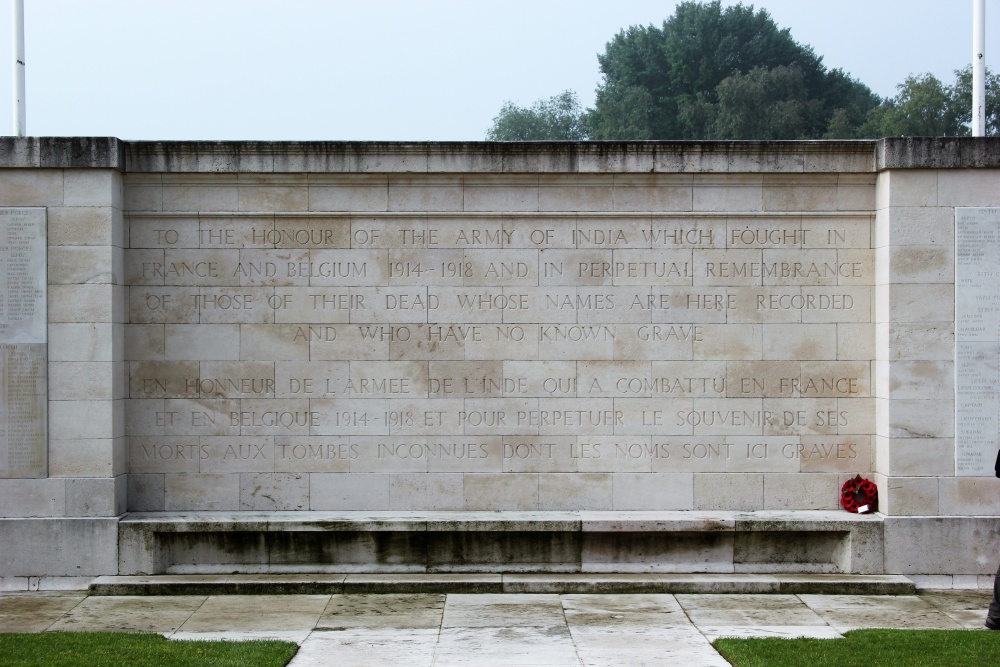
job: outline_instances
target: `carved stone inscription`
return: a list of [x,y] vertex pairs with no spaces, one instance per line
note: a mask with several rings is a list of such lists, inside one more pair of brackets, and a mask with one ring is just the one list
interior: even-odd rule
[[1000,208],[957,208],[956,213],[956,474],[963,476],[992,476],[1000,427],[1000,397],[997,393],[997,384],[1000,379],[1000,269]]
[[127,250],[130,468],[133,473],[392,473],[411,485],[409,473],[572,473],[585,485],[588,473],[797,472],[859,472],[869,470],[874,411],[871,389],[873,255],[870,217],[571,215],[345,216],[133,216],[130,223],[131,250]]
[[0,477],[44,477],[47,473],[47,390],[46,223],[45,208],[0,208]]

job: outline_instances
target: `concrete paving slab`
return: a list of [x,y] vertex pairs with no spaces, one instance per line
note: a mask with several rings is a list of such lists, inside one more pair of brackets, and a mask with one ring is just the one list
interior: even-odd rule
[[249,596],[211,596],[179,629],[183,632],[266,631],[292,631],[314,628],[331,597],[327,595],[279,595]]
[[[964,626],[922,596],[836,596],[800,595],[804,603],[817,612],[832,626],[843,632],[851,629],[868,628],[955,629]],[[980,613],[985,616],[985,605]]]
[[203,596],[158,596],[154,598],[134,596],[100,597],[92,596],[83,601],[59,620],[50,626],[50,631],[77,632],[108,632],[113,631],[150,632],[162,634],[173,633],[201,607],[207,598]]
[[706,639],[703,645],[680,646],[665,650],[659,648],[637,647],[626,649],[589,649],[580,651],[581,663],[587,667],[621,667],[625,665],[632,667],[662,667],[669,665],[707,667],[731,667],[730,663],[720,656]]
[[86,594],[77,592],[69,593],[19,593],[0,594],[0,632],[6,633],[25,632],[42,632],[60,620],[65,614],[78,605],[86,598]]
[[679,612],[683,610],[674,595],[666,594],[619,594],[615,595],[605,594],[573,594],[560,596],[563,607],[566,611],[583,612],[598,614],[672,612]]
[[408,594],[404,595],[386,594],[377,596],[363,595],[335,595],[331,597],[316,626],[317,630],[341,629],[356,628],[360,629],[391,628],[407,629],[440,628],[445,604],[445,596],[432,594]]
[[752,626],[756,625],[771,626],[826,625],[825,621],[796,596],[784,595],[717,595],[693,596],[679,595],[678,600],[693,623],[699,626]]
[[492,595],[450,595],[447,599],[441,628],[461,628],[538,626],[542,627],[565,626],[562,603],[558,595],[490,594]]
[[572,638],[567,626],[554,624],[548,626],[446,627],[441,630],[434,662],[435,667],[448,667],[494,665],[538,665],[555,666],[581,664]]
[[434,664],[434,654],[438,636],[438,629],[416,629],[366,632],[359,630],[344,632],[313,632],[304,642],[288,667],[324,667],[328,666],[383,667],[390,665],[405,665],[415,667],[429,667]]
[[650,648],[657,647],[662,650],[668,650],[682,646],[702,646],[706,640],[698,629],[689,624],[685,626],[664,626],[660,627],[650,626],[570,626],[570,631],[576,646],[582,650],[588,648],[598,649],[611,648],[630,649],[639,646]]

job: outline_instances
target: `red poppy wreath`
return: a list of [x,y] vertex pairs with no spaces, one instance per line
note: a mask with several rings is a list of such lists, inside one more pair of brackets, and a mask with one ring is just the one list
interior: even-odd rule
[[875,512],[878,508],[878,494],[877,487],[873,482],[858,475],[844,483],[840,501],[843,508],[849,512],[862,514]]

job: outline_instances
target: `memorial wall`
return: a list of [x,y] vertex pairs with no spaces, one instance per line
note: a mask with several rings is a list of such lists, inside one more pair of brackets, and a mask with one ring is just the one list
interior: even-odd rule
[[[638,200],[632,187],[631,212],[587,211],[617,193],[612,177],[591,177],[585,188],[560,179],[536,187],[539,198],[559,193],[552,212],[508,213],[504,200],[474,202],[461,176],[443,190],[473,210],[445,212],[411,193],[429,189],[420,177],[387,178],[387,193],[402,210],[375,214],[279,211],[156,214],[128,211],[129,247],[127,251],[129,398],[126,408],[131,473],[164,475],[165,509],[694,509],[833,508],[839,486],[837,473],[870,472],[875,407],[871,395],[873,254],[871,211],[758,211],[741,205],[731,212],[650,212],[659,202]],[[806,475],[810,486],[765,501],[765,484],[788,485],[791,475]],[[712,179],[720,194],[733,189],[729,179]],[[660,183],[647,177],[641,190],[654,195]],[[483,182],[502,193],[506,178]]]
[[992,474],[1000,413],[995,265],[1000,194],[1000,139],[888,139],[875,142],[695,142],[468,144],[125,142],[110,138],[0,138],[0,362],[0,543],[0,577],[87,577],[119,570],[119,522],[130,512],[149,512],[183,523],[184,512],[351,511],[713,511],[720,522],[747,512],[857,518],[838,509],[840,487],[858,473],[879,485],[877,525],[879,550],[866,552],[864,570],[934,576],[986,574],[996,569],[997,483]]

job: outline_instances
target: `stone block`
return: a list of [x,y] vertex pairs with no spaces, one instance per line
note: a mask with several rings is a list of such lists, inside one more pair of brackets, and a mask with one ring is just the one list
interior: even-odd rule
[[994,477],[942,477],[938,480],[939,492],[939,513],[948,516],[958,516],[993,515],[997,513],[997,504],[998,482]]
[[770,324],[766,323],[762,325],[763,337],[763,351],[764,359],[771,360],[831,360],[837,358],[837,326],[830,323],[796,324]]
[[127,504],[127,479],[125,475],[109,478],[75,478],[66,480],[66,514],[70,516],[93,517],[113,517],[125,512]]
[[890,402],[882,399],[877,402],[877,433],[888,437],[919,438],[955,437],[955,426],[954,403],[950,401],[936,400],[894,399]]
[[129,473],[128,478],[128,511],[135,512],[154,512],[163,511],[165,506],[164,474],[145,474]]
[[75,322],[80,323],[108,323],[121,320],[114,319],[117,315],[115,305],[116,291],[111,284],[73,284],[69,285],[50,285],[48,289],[49,323]]
[[50,362],[70,361],[77,362],[111,362],[114,358],[114,349],[122,350],[124,341],[122,336],[123,331],[111,323],[50,323],[48,327],[48,353]]
[[90,400],[113,400],[121,395],[121,370],[119,362],[72,362],[49,362],[49,401]]
[[103,438],[99,439],[81,439],[61,440],[49,439],[49,476],[54,477],[112,477],[126,472],[127,468],[124,450],[125,446],[124,438]]
[[946,248],[953,248],[955,240],[955,212],[953,207],[938,206],[916,207],[895,206],[879,212],[881,222],[879,226],[878,246],[934,246]]
[[63,206],[96,207],[108,206],[118,208],[122,208],[121,173],[111,170],[79,169],[68,169],[63,172],[64,186]]
[[517,175],[500,181],[487,177],[478,178],[466,177],[464,192],[464,211],[491,211],[502,212],[539,211],[539,198],[538,177]]
[[3,178],[0,182],[0,199],[4,206],[62,206],[64,199],[64,179],[62,170],[22,169],[3,169]]
[[308,211],[309,193],[305,175],[295,175],[285,174],[279,175],[238,174],[238,196],[239,206],[237,210],[249,212],[280,211]]
[[822,211],[837,210],[838,198],[838,174],[822,175],[818,174],[808,175],[765,174],[763,181],[763,211]]
[[48,276],[49,284],[98,284],[102,283],[121,284],[123,276],[120,266],[116,266],[115,258],[120,256],[109,247],[87,246],[82,247],[62,246],[50,246],[48,256],[49,267]]
[[716,211],[751,212],[763,210],[763,181],[761,175],[745,174],[729,174],[723,175],[695,174],[693,185],[693,211]]
[[155,212],[163,210],[163,191],[161,174],[140,174],[130,173],[123,177],[125,189],[123,204],[124,210],[140,212]]
[[837,508],[840,488],[837,475],[828,473],[788,474],[769,473],[764,475],[764,510],[829,510]]
[[55,440],[66,439],[99,439],[116,437],[113,401],[103,400],[66,400],[64,401],[51,401],[49,405],[49,437]]
[[924,323],[937,322],[952,323],[954,319],[955,298],[953,284],[894,284],[885,288],[880,287],[879,307],[876,321],[881,322],[890,321],[896,323]]
[[883,323],[876,326],[883,333],[888,351],[888,360],[926,360],[953,361],[955,339],[953,323],[931,323],[927,324],[909,323]]
[[347,474],[313,473],[310,477],[310,510],[388,510],[390,506],[390,474],[351,473]]
[[571,181],[560,178],[541,177],[538,192],[538,205],[540,211],[610,211],[614,209],[614,187],[610,177],[581,177]]
[[354,211],[363,212],[388,210],[388,196],[387,177],[383,175],[361,175],[337,176],[322,174],[309,174],[308,180],[309,190],[309,208],[314,211]]
[[694,501],[693,508],[697,510],[723,510],[754,511],[763,509],[764,495],[763,474],[721,474],[701,473],[694,476]]
[[609,474],[581,473],[577,474],[541,473],[538,477],[539,510],[608,510],[613,508],[613,477]]
[[420,176],[394,175],[388,179],[388,211],[463,211],[463,176],[434,175],[430,176],[424,175]]
[[[185,324],[167,324],[163,330],[163,358],[170,360],[240,360],[240,346],[242,329],[241,325],[233,324],[193,325]],[[144,332],[157,333],[153,328]],[[253,355],[247,359],[254,359]],[[130,330],[135,328],[131,325]]]
[[694,506],[693,473],[670,474],[666,473],[633,473],[619,472],[612,475],[612,508],[617,510],[691,510]]
[[[0,479],[0,517],[65,517],[66,497],[66,480],[59,478],[47,479]],[[1,522],[5,527],[10,522]],[[3,569],[4,574],[8,573],[8,569]]]
[[181,474],[166,473],[164,477],[164,510],[169,511],[231,511],[240,509],[240,477],[239,473],[217,474],[202,473],[198,474]]
[[937,246],[890,246],[889,270],[891,283],[944,283],[953,284],[955,280],[954,248]]
[[876,201],[875,174],[854,174],[840,173],[837,184],[836,205],[838,211],[873,211],[876,207]]
[[989,207],[1000,206],[1000,193],[997,188],[997,171],[982,169],[953,169],[936,171],[938,182],[938,199],[936,204],[940,206]]
[[932,170],[893,170],[879,174],[876,189],[876,205],[879,209],[898,206],[907,207],[931,207],[939,205],[938,186],[940,172]]
[[888,460],[880,467],[880,471],[890,476],[907,477],[929,477],[934,476],[953,477],[955,469],[955,442],[953,438],[886,438],[883,448]]
[[117,550],[118,544],[117,520],[113,518],[104,519],[90,518],[42,518],[38,519],[0,520],[0,542],[6,546],[0,553],[0,571],[6,576],[53,576],[91,577],[118,574]]
[[477,473],[475,474],[466,474],[463,479],[464,509],[489,511],[516,510],[538,510],[538,479],[536,474],[506,473]]
[[889,383],[889,399],[931,399],[954,400],[954,362],[945,360],[929,361],[920,361],[895,361],[886,363],[886,371]]
[[233,174],[202,175],[196,179],[187,174],[163,174],[162,179],[162,210],[170,212],[181,211],[239,211],[239,196],[237,184],[237,176]]
[[875,358],[875,325],[868,323],[836,323],[837,337],[837,360],[870,360]]
[[463,475],[451,473],[426,473],[414,474],[398,473],[390,476],[389,491],[389,510],[457,510],[464,509],[463,486]]
[[110,207],[49,207],[47,211],[48,241],[50,246],[122,246],[123,228],[121,211]]
[[[938,479],[934,477],[889,477],[886,483],[875,482],[879,485],[879,511],[890,516],[932,516],[939,513],[939,502]],[[891,572],[901,571],[890,569]]]
[[614,180],[613,201],[614,211],[692,211],[693,202],[692,175],[678,175],[650,177],[631,175],[616,175]]
[[240,477],[240,509],[252,511],[275,511],[304,510],[309,508],[309,475],[300,473],[242,473]]
[[994,517],[968,517],[922,516],[907,517],[887,516],[884,523],[886,571],[904,574],[951,575],[977,574],[981,575],[993,573],[996,569],[996,555],[1000,546],[1000,521]]

